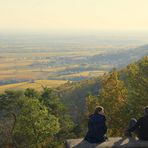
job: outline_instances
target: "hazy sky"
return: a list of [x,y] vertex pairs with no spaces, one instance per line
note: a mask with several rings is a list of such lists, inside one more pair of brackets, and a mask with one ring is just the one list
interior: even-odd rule
[[0,30],[6,29],[13,30],[22,30],[26,29],[37,30],[124,30],[148,30],[148,0],[0,0]]

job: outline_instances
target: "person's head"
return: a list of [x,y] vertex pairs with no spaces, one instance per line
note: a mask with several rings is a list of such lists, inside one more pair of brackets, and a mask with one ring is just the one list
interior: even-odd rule
[[148,115],[148,107],[147,105],[144,109],[144,114],[147,115]]
[[98,114],[104,115],[104,108],[101,106],[97,106],[95,109],[95,112],[93,113]]

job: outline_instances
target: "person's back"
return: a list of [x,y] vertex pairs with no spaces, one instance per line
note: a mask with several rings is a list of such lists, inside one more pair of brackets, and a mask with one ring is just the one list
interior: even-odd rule
[[139,135],[142,140],[148,140],[148,115],[146,116],[145,116],[141,118],[136,122],[139,123]]
[[134,132],[136,133],[137,137],[141,140],[148,140],[148,107],[145,107],[144,114],[146,114],[137,121],[135,121],[134,125],[128,129],[128,131],[129,133]]
[[97,107],[95,113],[89,116],[88,127],[88,131],[86,135],[85,140],[86,140],[91,143],[97,143],[105,141],[105,135],[104,137],[105,133],[106,135],[107,129],[105,122],[106,120],[104,114],[103,116],[103,112],[104,112],[102,107],[98,107],[98,109]]

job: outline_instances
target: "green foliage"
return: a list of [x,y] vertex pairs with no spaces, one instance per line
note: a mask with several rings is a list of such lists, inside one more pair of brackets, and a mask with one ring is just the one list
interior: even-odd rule
[[109,75],[105,75],[102,80],[102,87],[99,93],[99,101],[100,105],[104,107],[105,109],[106,115],[108,120],[107,121],[108,125],[111,130],[109,130],[109,133],[111,136],[118,135],[118,133],[122,133],[122,122],[121,113],[120,115],[121,110],[125,103],[127,99],[127,90],[124,84],[120,79],[119,81],[119,75],[117,71],[116,70],[112,70]]
[[[8,143],[14,144],[18,147],[42,147],[40,146],[49,147],[56,147],[63,142],[63,141],[67,136],[71,137],[75,135],[72,133],[74,125],[69,116],[66,109],[62,103],[60,101],[55,91],[52,90],[47,88],[43,88],[45,89],[40,93],[32,89],[28,89],[23,92],[17,91],[8,91],[3,94],[0,95],[0,114],[1,114],[8,117],[3,117],[3,127],[8,128],[9,128],[8,133],[7,132],[8,137],[3,144],[10,144]],[[5,123],[9,120],[9,126]],[[7,127],[4,126],[7,125]],[[0,125],[1,127],[1,122]],[[3,132],[4,134],[4,129]]]
[[26,144],[28,143],[28,147],[29,146],[35,147],[33,146],[35,145],[39,146],[40,144],[43,145],[44,141],[45,143],[48,138],[52,139],[54,134],[56,134],[59,130],[60,129],[58,119],[54,116],[49,114],[47,108],[38,101],[40,100],[35,99],[21,98],[18,103],[22,105],[20,109],[19,115],[17,116],[17,120],[14,132],[15,139],[18,139],[15,141],[18,141]]
[[129,65],[124,69],[118,72],[115,69],[108,74],[107,74],[102,77],[101,86],[98,96],[90,96],[86,98],[86,103],[87,109],[89,113],[93,113],[94,108],[98,105],[98,103],[105,108],[105,112],[107,117],[107,121],[109,129],[109,135],[112,136],[121,136],[123,132],[128,125],[130,118],[135,117],[133,118],[138,118],[142,115],[143,111],[143,108],[148,105],[148,58],[147,56],[142,59],[136,63],[131,64]]
[[99,105],[99,102],[97,97],[96,96],[88,95],[86,98],[86,102],[87,112],[87,116],[93,113],[94,113],[94,108]]
[[0,110],[4,110],[8,112],[7,113],[11,111],[12,113],[12,111],[16,112],[16,108],[15,107],[17,103],[17,100],[21,97],[23,96],[23,92],[21,91],[6,91],[5,93],[0,95]]
[[125,106],[124,111],[126,115],[124,118],[126,119],[124,120],[128,120],[132,117],[139,118],[141,115],[144,107],[148,105],[148,56],[145,57],[136,63],[128,65],[126,68],[121,71],[122,73],[121,72],[122,78],[124,74],[124,81],[128,90],[128,99]]
[[58,92],[60,97],[62,101],[68,109],[68,111],[70,114],[72,118],[76,124],[81,124],[83,115],[86,114],[86,110],[85,99],[88,95],[90,92],[92,95],[96,95],[98,92],[100,80],[100,78],[93,78],[91,79],[85,80],[78,82],[72,82],[64,85],[59,88],[58,87]]
[[40,101],[44,103],[43,104],[47,106],[50,113],[56,116],[60,116],[58,115],[62,114],[63,111],[65,111],[65,107],[64,106],[60,101],[58,97],[56,92],[51,89],[45,87],[42,93],[41,94]]
[[42,103],[43,101],[43,103],[48,109],[49,113],[55,116],[59,119],[60,129],[60,130],[55,136],[55,141],[57,141],[57,138],[59,142],[64,141],[64,139],[68,138],[72,136],[73,136],[73,132],[72,134],[71,131],[74,127],[74,123],[72,121],[70,117],[67,113],[67,111],[65,107],[60,101],[58,97],[56,92],[51,89],[45,87],[42,93],[41,92],[41,97],[40,99]]
[[25,96],[29,98],[38,98],[39,96],[39,92],[33,89],[29,88],[27,88],[24,93]]

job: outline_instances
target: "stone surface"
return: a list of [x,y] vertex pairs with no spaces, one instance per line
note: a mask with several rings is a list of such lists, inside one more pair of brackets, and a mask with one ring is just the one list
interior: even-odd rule
[[116,137],[112,137],[114,138],[110,138],[105,142],[98,144],[100,143],[96,144],[91,144],[86,141],[85,141],[82,139],[73,139],[67,140],[65,144],[65,148],[148,148],[148,141],[142,141],[132,138],[126,138]]

